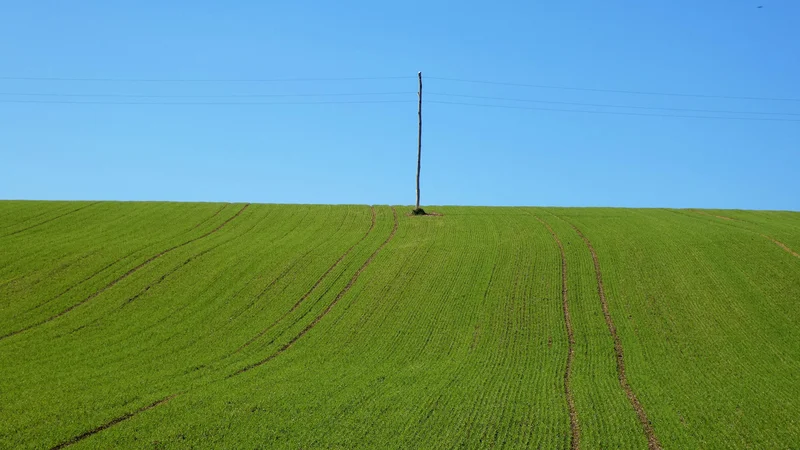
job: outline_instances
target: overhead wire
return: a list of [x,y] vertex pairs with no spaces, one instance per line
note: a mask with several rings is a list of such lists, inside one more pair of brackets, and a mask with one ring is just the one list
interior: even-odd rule
[[346,96],[387,95],[404,95],[415,94],[417,92],[407,91],[405,92],[375,92],[353,93],[328,93],[280,94],[229,94],[207,95],[167,95],[157,94],[153,95],[149,94],[87,94],[65,93],[24,93],[0,92],[1,96],[49,97],[92,97],[125,98],[243,98],[294,97],[333,97]]
[[42,104],[75,104],[98,105],[311,105],[334,104],[364,104],[387,103],[415,103],[415,100],[365,100],[343,101],[325,101],[303,102],[125,102],[103,101],[74,101],[66,100],[62,101],[56,100],[0,100],[0,103]]
[[800,98],[763,97],[749,96],[737,96],[681,93],[612,89],[606,89],[568,86],[506,82],[443,77],[425,76],[429,80],[437,80],[478,84],[539,88],[565,90],[596,92],[664,96],[707,98],[726,99],[749,100],[787,101],[794,102],[800,102]]
[[761,121],[800,122],[800,119],[766,118],[758,118],[736,117],[712,116],[682,115],[654,114],[612,111],[599,111],[535,107],[531,107],[504,105],[496,105],[460,102],[454,102],[431,100],[426,101],[426,103],[469,106],[478,107],[500,108],[524,110],[549,111],[595,114],[635,116],[681,118],[706,119]]
[[416,79],[416,76],[392,76],[358,77],[318,78],[302,78],[248,79],[225,78],[213,79],[177,79],[159,78],[151,79],[143,78],[139,79],[135,78],[80,78],[58,77],[30,77],[8,76],[0,76],[0,80],[33,81],[98,82],[155,82],[184,83],[199,82],[197,83],[220,82],[268,82],[272,83],[287,82],[308,82],[331,81],[352,81],[375,80],[412,79]]
[[800,113],[767,112],[747,111],[707,109],[680,108],[662,107],[652,107],[628,105],[601,104],[591,103],[570,102],[513,98],[503,97],[482,96],[459,94],[432,92],[425,92],[426,95],[468,98],[520,102],[537,103],[595,107],[622,108],[652,110],[716,113],[737,114],[770,115],[783,115],[800,116]]
[[[275,94],[266,93],[200,94],[57,93],[25,92],[0,92],[0,96],[13,98],[0,98],[0,103],[31,104],[137,105],[285,105],[410,103],[414,100],[393,100],[381,99],[302,101],[239,101],[237,100],[279,98],[372,97],[417,94],[411,91],[383,92],[319,93]],[[707,115],[642,113],[626,111],[607,111],[492,104],[455,101],[428,100],[424,103],[510,109],[634,116],[706,119],[796,122],[800,120],[778,117],[733,117],[727,115],[800,116],[800,113],[687,108],[576,102],[462,94],[443,92],[425,92],[426,95],[509,102],[544,104],[596,108],[607,108],[698,113],[721,114],[726,116]],[[115,82],[285,82],[385,80],[412,79],[417,77],[409,76],[353,77],[327,78],[224,79],[166,79],[34,77],[18,77],[0,76],[0,80]],[[429,76],[425,78],[435,80],[493,85],[557,89],[599,92],[727,99],[800,101],[800,99],[692,94],[592,88],[531,84]],[[83,98],[158,99],[229,99],[238,101],[82,101]],[[36,97],[44,99],[19,99],[13,97]],[[67,97],[71,100],[57,100]]]
[[[124,78],[102,77],[43,77],[21,76],[0,76],[0,80],[33,81],[90,82],[153,82],[176,83],[215,83],[219,82],[242,83],[260,83],[343,81],[390,80],[417,79],[416,76],[401,75],[397,76],[334,77],[308,77],[286,78]],[[426,76],[425,79],[454,82],[506,86],[597,92],[666,96],[727,99],[750,100],[785,101],[800,102],[800,98],[718,95],[634,90],[594,88],[575,86],[524,83],[486,80],[480,80],[450,77]]]

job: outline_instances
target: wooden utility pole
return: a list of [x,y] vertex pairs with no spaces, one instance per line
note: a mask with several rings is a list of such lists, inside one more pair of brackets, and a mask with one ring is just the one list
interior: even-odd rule
[[422,127],[422,76],[421,71],[418,74],[419,83],[418,100],[418,155],[416,179],[416,206],[415,211],[420,211],[420,181],[421,159],[421,149]]

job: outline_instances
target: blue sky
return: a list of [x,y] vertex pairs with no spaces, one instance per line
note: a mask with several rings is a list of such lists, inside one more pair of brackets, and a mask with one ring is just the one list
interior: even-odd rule
[[[420,69],[425,77],[422,204],[689,207],[800,210],[800,122],[703,119],[499,108],[433,103],[439,101],[560,109],[800,120],[800,100],[758,100],[629,94],[602,90],[618,90],[697,94],[720,96],[800,99],[800,1],[742,0],[645,2],[605,1],[446,2],[148,2],[5,2],[0,14],[0,199],[81,199],[400,204],[413,204],[416,161],[416,74]],[[553,102],[776,113],[787,115],[702,113],[582,106],[444,96],[439,93]],[[357,100],[399,100],[395,103],[130,105],[117,103],[343,102]],[[455,82],[435,77],[600,89],[591,91]],[[396,79],[268,82],[243,79],[406,77]],[[33,80],[16,78],[98,78],[118,81]],[[357,94],[371,95],[310,97],[294,94]],[[112,94],[118,97],[80,97],[76,94]],[[174,97],[119,97],[127,95],[157,95]]]

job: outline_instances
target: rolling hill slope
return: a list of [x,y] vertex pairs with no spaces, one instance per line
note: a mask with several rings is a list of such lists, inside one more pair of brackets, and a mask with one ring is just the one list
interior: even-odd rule
[[224,447],[313,448],[321,447],[698,448],[795,448],[800,442],[800,213],[749,211],[446,207],[432,208],[442,216],[409,217],[409,207],[228,204],[0,201],[0,448]]

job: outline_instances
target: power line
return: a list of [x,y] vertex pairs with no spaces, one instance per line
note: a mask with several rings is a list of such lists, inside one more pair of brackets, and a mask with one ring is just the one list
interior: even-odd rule
[[652,117],[686,118],[703,119],[739,120],[752,121],[770,121],[793,122],[800,122],[798,119],[768,118],[725,117],[719,116],[674,115],[658,114],[654,114],[627,112],[599,111],[565,109],[515,106],[481,104],[473,103],[440,101],[430,100],[425,103],[445,104],[450,105],[461,105],[479,107],[501,108],[510,109],[565,112],[614,115],[639,116]]
[[[135,82],[158,83],[281,83],[308,82],[332,82],[382,80],[408,80],[417,78],[413,76],[382,76],[360,77],[320,77],[298,78],[206,78],[135,78],[73,77],[38,77],[0,76],[0,80],[31,81],[89,82]],[[663,96],[727,99],[744,100],[788,101],[800,102],[800,98],[765,97],[747,96],[735,96],[648,91],[617,89],[606,89],[556,85],[535,84],[443,77],[425,77],[429,79],[454,82],[507,86],[579,91]]]
[[405,92],[378,92],[356,93],[330,93],[314,94],[310,93],[302,94],[234,94],[212,95],[178,95],[124,94],[86,94],[64,93],[24,93],[2,92],[0,95],[5,96],[50,97],[98,97],[121,98],[261,98],[284,97],[325,97],[383,95],[406,95],[417,94],[413,91]]
[[[190,98],[218,98],[222,99],[231,98],[281,98],[304,97],[343,97],[405,95],[417,94],[407,90],[406,92],[374,92],[352,93],[314,93],[292,94],[250,94],[192,95],[142,94],[93,93],[87,94],[65,93],[36,93],[0,92],[0,96],[51,97],[62,97],[77,98],[90,97],[113,98],[160,98],[167,99],[174,98],[179,99]],[[505,101],[567,105],[576,106],[601,107],[652,110],[734,114],[769,115],[777,115],[800,116],[800,113],[789,113],[704,109],[658,107],[570,102],[499,97],[433,92],[427,92],[428,95]]]
[[311,105],[334,104],[365,104],[388,103],[415,103],[415,100],[375,100],[353,101],[327,101],[305,102],[135,102],[91,101],[66,101],[50,100],[0,100],[0,103],[46,104],[74,104],[97,105]]
[[426,77],[430,79],[457,82],[494,85],[553,89],[581,91],[631,94],[645,95],[687,97],[747,100],[789,101],[796,102],[800,102],[800,99],[796,98],[761,97],[745,96],[731,96],[700,94],[674,93],[665,92],[645,91],[606,89],[591,88],[567,86],[530,84],[466,79],[440,77]]
[[[415,103],[415,100],[389,100],[333,101],[295,102],[132,102],[98,101],[18,100],[0,100],[0,103],[31,104],[58,104],[81,105],[134,105],[167,106],[171,105],[180,106],[235,106],[244,105],[257,106],[280,105],[321,105],[344,104],[377,104],[400,103]],[[474,103],[430,100],[425,103],[511,109],[580,113],[616,115],[677,118],[714,119],[766,121],[800,122],[796,119],[731,117],[684,115],[651,114],[643,113],[602,111],[533,107],[482,104]]]
[[53,81],[86,82],[162,82],[177,83],[198,82],[202,83],[211,82],[272,82],[276,83],[283,82],[307,82],[330,81],[350,81],[379,80],[412,79],[417,77],[409,76],[391,76],[369,77],[350,77],[328,78],[288,78],[266,79],[145,79],[123,78],[79,78],[57,77],[22,77],[0,76],[0,80],[35,81]]
[[511,98],[468,95],[444,93],[432,92],[427,92],[426,95],[432,95],[493,100],[497,100],[519,102],[538,103],[580,106],[599,107],[622,108],[652,110],[675,111],[712,113],[739,114],[768,115],[781,115],[800,116],[800,113],[761,112],[706,109],[676,108],[662,107],[652,107],[624,105],[602,104],[555,101],[524,99]]

